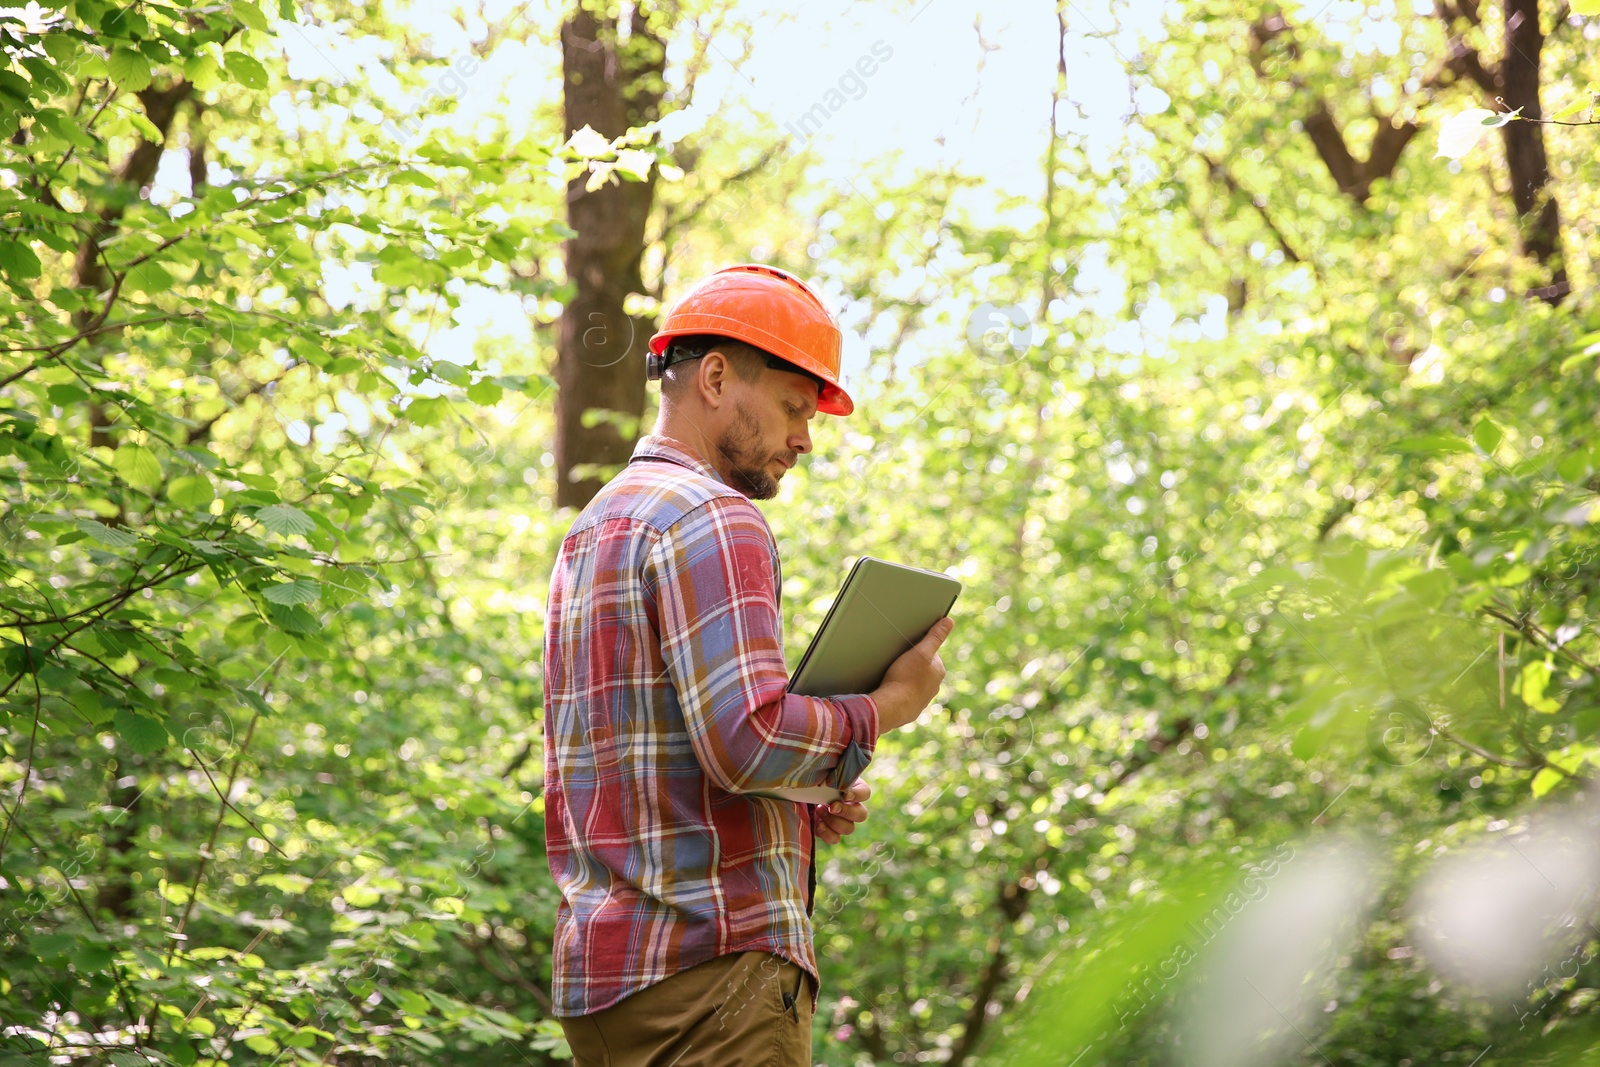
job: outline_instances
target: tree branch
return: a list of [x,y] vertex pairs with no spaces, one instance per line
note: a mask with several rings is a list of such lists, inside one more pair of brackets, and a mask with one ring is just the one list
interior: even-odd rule
[[1484,613],[1508,624],[1520,635],[1528,639],[1546,651],[1562,657],[1591,674],[1600,675],[1600,665],[1591,664],[1554,640],[1553,636],[1529,619],[1513,617],[1502,607],[1490,606],[1482,609]]
[[280,382],[294,369],[302,364],[298,360],[288,366],[277,376],[252,385],[244,394],[236,398],[226,397],[230,404],[219,412],[191,430],[187,437],[187,443],[192,445],[203,441],[209,437],[216,423],[224,416],[236,410],[248,399],[258,395]]
[[1354,191],[1362,179],[1362,167],[1348,149],[1343,134],[1325,101],[1319,97],[1310,113],[1303,120],[1304,127],[1314,146],[1340,191],[1354,197]]
[[[28,752],[16,802],[6,816],[4,832],[0,834],[0,859],[3,859],[5,848],[12,830],[19,818],[31,778],[42,707],[42,692],[37,675],[38,665],[32,663],[32,648],[23,634],[24,650],[34,668],[32,675],[34,683],[35,696]],[[0,811],[4,811],[4,806],[0,803]]]
[[1211,177],[1222,184],[1235,198],[1241,198],[1248,202],[1262,220],[1274,237],[1279,247],[1289,261],[1298,263],[1306,261],[1295,249],[1267,211],[1265,198],[1256,195],[1244,189],[1224,164],[1202,151],[1199,156],[1209,167]]
[[530,994],[547,1014],[553,1014],[553,1004],[545,990],[514,971],[508,974],[500,972],[490,961],[485,952],[485,943],[458,930],[457,939],[468,948],[485,971],[492,977],[503,984],[522,989]]
[[[199,852],[200,858],[185,907],[175,932],[180,934],[184,932],[193,910],[209,859],[213,856],[215,843],[228,807],[227,794],[231,792],[237,778],[238,770],[253,737],[253,733],[260,718],[260,711],[253,714],[245,736],[230,767],[227,789],[218,793],[223,799],[206,844]],[[175,938],[167,951],[166,963],[169,967],[179,943]],[[275,663],[282,663],[281,656]]]
[[[1373,111],[1379,126],[1364,160],[1355,156],[1325,97],[1317,93],[1310,110],[1302,121],[1309,138],[1339,190],[1360,205],[1366,205],[1374,182],[1391,176],[1407,144],[1420,128],[1407,120],[1396,124],[1393,117]],[[1287,23],[1280,15],[1272,14],[1252,24],[1250,34],[1251,63],[1259,76],[1268,76],[1260,57],[1266,46],[1280,37],[1286,37],[1289,58],[1298,57],[1298,49]],[[1292,74],[1287,81],[1297,89],[1307,89],[1305,82]],[[1426,84],[1430,89],[1435,79],[1430,78]]]
[[[1004,922],[991,940],[989,947],[990,953],[980,977],[973,1001],[964,1018],[961,1033],[953,1044],[946,1067],[961,1067],[974,1052],[985,1031],[990,1016],[989,1010],[1009,972],[1009,957],[1005,939],[1008,928],[1013,920]],[[1006,886],[1002,885],[1001,892],[1003,906]]]
[[[658,242],[667,243],[675,232],[694,221],[715,200],[731,187],[741,184],[765,168],[782,147],[782,142],[776,142],[767,147],[755,161],[726,178],[714,189],[693,203],[677,211],[667,210],[659,233],[656,238]],[[660,296],[659,292],[651,295]]]

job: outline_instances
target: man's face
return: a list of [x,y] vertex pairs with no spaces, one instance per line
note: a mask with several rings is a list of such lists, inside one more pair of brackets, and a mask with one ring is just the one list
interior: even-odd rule
[[714,439],[727,483],[752,499],[768,499],[776,495],[781,477],[797,462],[799,454],[812,451],[808,422],[815,416],[819,389],[817,383],[804,375],[765,367],[759,380],[751,384],[733,379],[730,420]]

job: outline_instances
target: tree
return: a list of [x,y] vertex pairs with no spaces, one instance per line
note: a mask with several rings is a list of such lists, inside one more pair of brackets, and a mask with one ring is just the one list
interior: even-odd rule
[[[566,243],[565,267],[573,292],[562,312],[559,335],[556,467],[559,472],[557,505],[582,507],[631,452],[644,411],[644,358],[648,336],[654,332],[654,315],[631,313],[630,299],[647,292],[641,269],[656,182],[654,171],[624,179],[578,175],[567,184],[567,216],[574,235]],[[631,6],[625,34],[614,11],[587,0],[579,0],[562,27],[565,115],[568,137],[587,128],[610,141],[658,119],[665,90],[666,36],[672,32],[679,12],[676,4]]]
[[[464,66],[404,71],[423,97],[401,130],[356,86],[287,78],[264,11],[243,2],[201,13],[99,3],[5,15],[6,173],[0,373],[0,536],[0,733],[4,746],[0,871],[6,894],[0,1007],[9,1053],[101,1058],[109,1052],[173,1063],[321,1047],[383,1049],[400,1011],[434,1020],[415,1048],[441,1047],[435,1033],[534,1033],[537,997],[521,1019],[496,1010],[493,990],[437,1002],[392,995],[384,1012],[369,1004],[371,960],[397,954],[382,934],[364,932],[329,907],[367,901],[374,870],[350,865],[405,800],[378,811],[363,782],[332,790],[360,702],[381,695],[361,661],[403,634],[382,624],[373,599],[427,574],[419,541],[438,536],[417,518],[441,484],[426,468],[452,452],[431,443],[461,397],[487,410],[510,390],[540,396],[548,382],[535,367],[441,358],[406,321],[460,301],[451,279],[485,279],[514,261],[554,253],[560,228],[502,194],[547,164],[560,135],[463,144],[431,118]],[[261,117],[271,88],[360,115],[358,149]],[[410,876],[427,908],[497,876],[477,842]],[[382,296],[342,297],[318,274],[358,273],[363,263]],[[478,816],[513,824],[523,803],[503,808],[462,784]],[[326,753],[321,768],[273,766],[298,743]],[[379,821],[328,837],[306,826],[334,827],[365,806]],[[336,15],[355,36],[387,28],[367,15]],[[257,894],[240,912],[232,893]]]
[[[746,61],[724,10],[604,14],[566,44],[647,69],[596,94],[636,117],[574,128],[563,99],[499,99],[533,54],[554,57],[583,12],[489,24],[469,8],[294,7],[292,27],[251,3],[181,11],[77,2],[64,11],[0,14],[6,47],[0,282],[0,1047],[21,1061],[557,1063],[565,1051],[547,996],[556,895],[543,855],[541,662],[545,577],[572,516],[552,448],[564,410],[553,389],[582,297],[571,246],[622,233],[581,213],[624,193],[646,217],[603,298],[631,315],[637,354],[657,302],[716,264],[762,257],[816,282],[851,333],[853,416],[814,424],[815,449],[765,509],[780,544],[787,651],[805,647],[850,556],[870,554],[950,571],[963,581],[942,701],[918,727],[879,739],[870,821],[817,858],[818,1062],[1159,1063],[1202,1046],[1185,1004],[1219,982],[1207,953],[1264,901],[1282,900],[1332,831],[1360,830],[1373,854],[1373,908],[1360,914],[1338,885],[1314,896],[1348,911],[1348,937],[1279,1003],[1310,1044],[1276,1049],[1282,1063],[1570,1063],[1593,1046],[1600,951],[1584,909],[1514,914],[1571,936],[1490,998],[1470,974],[1444,972],[1417,916],[1419,885],[1484,842],[1527,843],[1595,773],[1599,342],[1587,288],[1600,168],[1588,133],[1552,124],[1592,106],[1584,15],[1544,13],[1537,124],[1495,101],[1481,151],[1437,157],[1464,105],[1486,103],[1463,48],[1504,69],[1505,5],[1413,11],[1346,3],[1305,21],[1230,0],[1187,0],[1157,29],[1137,4],[1059,8],[1050,93],[1015,105],[1043,116],[1036,194],[1002,195],[962,160],[923,170],[887,155],[831,185],[824,137],[797,146],[733,107],[628,125],[684,103],[706,64]],[[1526,238],[1542,216],[1511,196],[1506,126],[1541,129],[1566,293]],[[1127,71],[1131,105],[1076,76],[1086,59]],[[675,58],[657,69],[627,50],[654,37]],[[1467,912],[1504,916],[1507,898],[1487,893]],[[594,428],[634,431],[607,401]]]

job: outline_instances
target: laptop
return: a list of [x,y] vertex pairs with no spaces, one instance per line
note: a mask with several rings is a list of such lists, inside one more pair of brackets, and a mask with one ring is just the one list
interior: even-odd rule
[[[943,573],[863,556],[856,561],[791,678],[787,691],[807,696],[836,696],[869,693],[878,687],[891,664],[918,642],[932,625],[949,612],[961,590],[961,584]],[[839,800],[871,760],[852,739],[828,784],[748,793],[806,803],[828,804]]]

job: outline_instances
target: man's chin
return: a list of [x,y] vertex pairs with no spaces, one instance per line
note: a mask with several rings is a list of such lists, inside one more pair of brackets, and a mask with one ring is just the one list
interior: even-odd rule
[[730,485],[737,490],[751,499],[762,500],[769,499],[775,496],[778,490],[778,480],[763,470],[736,470],[731,473]]

